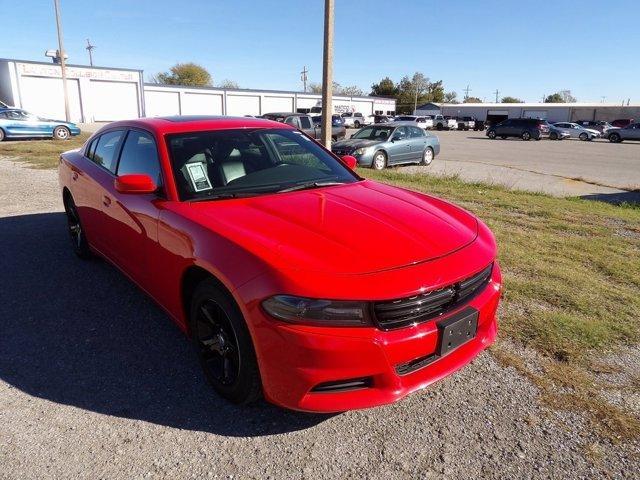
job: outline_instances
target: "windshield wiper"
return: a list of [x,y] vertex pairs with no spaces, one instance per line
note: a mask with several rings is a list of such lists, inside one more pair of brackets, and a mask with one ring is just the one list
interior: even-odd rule
[[255,192],[222,192],[215,194],[211,194],[204,197],[194,198],[189,200],[189,202],[198,202],[220,200],[236,198],[245,198],[255,196],[259,194]]
[[317,181],[313,182],[310,182],[296,185],[282,189],[281,189],[276,192],[281,193],[290,192],[294,191],[310,189],[323,187],[343,184],[346,182],[332,181]]

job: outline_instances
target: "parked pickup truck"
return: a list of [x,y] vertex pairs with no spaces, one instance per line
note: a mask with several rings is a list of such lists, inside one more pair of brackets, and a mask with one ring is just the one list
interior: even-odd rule
[[450,117],[446,117],[440,114],[434,116],[433,120],[434,126],[437,130],[454,129],[458,128],[458,122],[454,118]]
[[431,129],[435,126],[432,118],[428,116],[401,115],[396,117],[393,121],[407,121],[416,122],[418,126],[425,130]]
[[467,131],[471,129],[475,129],[475,122],[476,122],[474,117],[464,116],[466,117],[458,117],[457,122],[457,126],[458,130],[463,130]]
[[369,117],[365,117],[362,113],[358,112],[347,112],[341,114],[345,127],[359,128],[363,126],[368,125],[373,123],[373,119]]
[[[266,113],[261,117],[270,120],[285,123],[294,127],[315,139],[319,139],[321,135],[320,121],[321,117],[312,117],[306,114],[287,112],[277,112],[273,113]],[[344,123],[339,115],[333,115],[332,120],[332,139],[335,141],[345,137],[346,133]]]

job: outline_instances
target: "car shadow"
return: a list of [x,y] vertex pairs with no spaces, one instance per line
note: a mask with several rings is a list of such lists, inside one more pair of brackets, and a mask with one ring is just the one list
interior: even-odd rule
[[580,196],[581,199],[600,201],[610,203],[616,205],[627,204],[639,206],[640,204],[640,190],[611,193],[599,193]]
[[326,420],[330,416],[292,412],[271,405],[263,401],[249,407],[236,407],[219,398],[206,383],[188,340],[161,309],[118,271],[101,260],[80,261],[71,251],[62,212],[0,218],[0,349],[0,377],[4,382],[33,396],[103,414],[145,421],[182,429],[204,431],[227,436],[260,436],[306,429]]

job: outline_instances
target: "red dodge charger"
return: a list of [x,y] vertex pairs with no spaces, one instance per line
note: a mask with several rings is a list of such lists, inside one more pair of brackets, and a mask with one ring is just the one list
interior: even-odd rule
[[354,157],[339,158],[299,131],[285,124],[251,118],[213,117],[168,117],[111,123],[93,135],[83,147],[60,156],[59,179],[74,252],[83,259],[95,253],[111,262],[161,305],[192,340],[205,375],[218,394],[235,403],[247,403],[261,396],[278,405],[302,411],[333,412],[391,403],[463,367],[494,340],[497,331],[496,314],[502,284],[494,236],[482,222],[457,206],[424,194],[363,179],[354,172]]

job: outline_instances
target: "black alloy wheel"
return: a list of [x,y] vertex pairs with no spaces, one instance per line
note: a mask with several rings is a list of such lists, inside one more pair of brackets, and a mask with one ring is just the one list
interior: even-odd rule
[[190,330],[193,344],[203,371],[207,380],[219,395],[235,404],[248,404],[259,398],[262,390],[257,360],[251,337],[244,319],[239,309],[229,295],[220,290],[213,280],[205,280],[197,287],[192,299],[190,314]]

